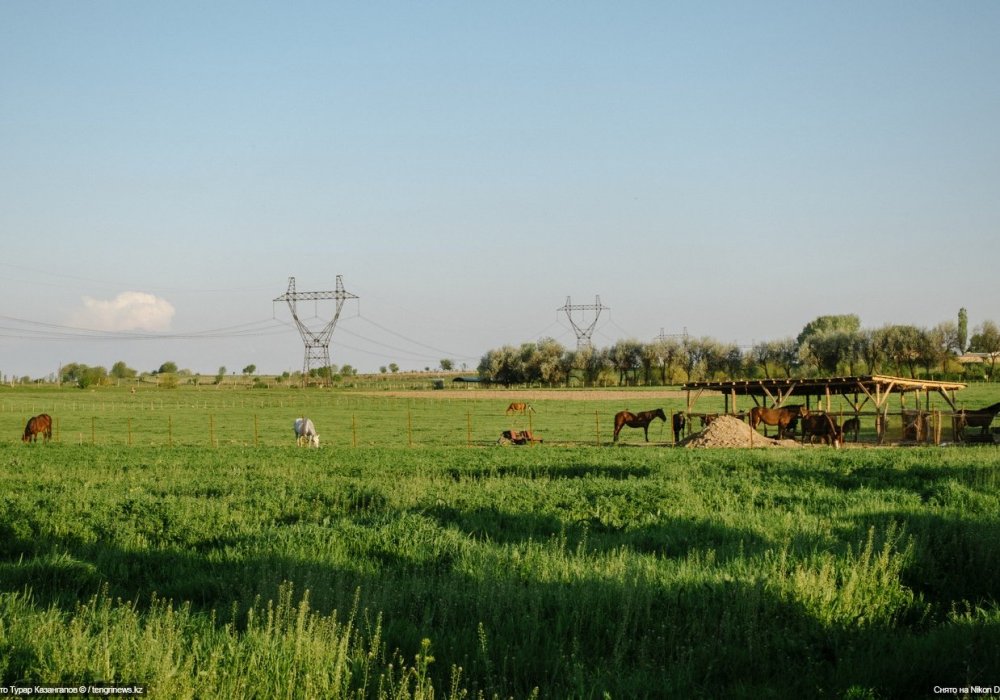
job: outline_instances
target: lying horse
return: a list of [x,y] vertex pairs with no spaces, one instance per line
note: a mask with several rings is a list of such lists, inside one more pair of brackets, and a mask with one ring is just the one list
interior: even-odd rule
[[498,444],[503,444],[512,443],[516,445],[522,445],[536,442],[543,443],[542,437],[534,436],[531,431],[526,430],[522,431],[512,430],[506,430],[501,432],[501,436],[498,440]]
[[749,415],[751,428],[755,430],[760,423],[765,424],[764,433],[766,437],[766,425],[778,426],[778,435],[779,439],[783,438],[785,432],[791,425],[794,431],[794,425],[799,419],[810,415],[808,410],[803,404],[777,408],[755,407],[750,409]]
[[662,408],[659,408],[654,410],[641,412],[636,414],[627,411],[623,411],[616,414],[614,422],[615,424],[613,442],[617,442],[622,427],[627,425],[628,427],[637,428],[641,427],[644,431],[646,443],[648,440],[648,427],[653,419],[658,418],[666,422],[666,417]]
[[977,427],[981,427],[981,434],[985,434],[988,430],[995,416],[1000,410],[1000,403],[996,403],[989,406],[975,410],[964,410],[959,411],[959,426],[964,431],[965,426]]
[[519,414],[524,415],[529,412],[534,412],[534,410],[530,404],[521,402],[514,402],[509,404],[508,408],[506,410],[506,415]]
[[27,422],[22,438],[22,442],[36,441],[39,434],[43,435],[46,441],[51,440],[52,436],[52,419],[50,415],[44,413],[30,418]]

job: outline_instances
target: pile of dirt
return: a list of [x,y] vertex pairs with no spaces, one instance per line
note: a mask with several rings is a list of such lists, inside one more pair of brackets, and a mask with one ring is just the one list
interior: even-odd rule
[[741,447],[800,447],[799,443],[794,440],[777,440],[766,437],[754,430],[747,424],[735,417],[723,415],[717,418],[705,429],[682,440],[678,445],[686,447],[701,447],[718,448]]

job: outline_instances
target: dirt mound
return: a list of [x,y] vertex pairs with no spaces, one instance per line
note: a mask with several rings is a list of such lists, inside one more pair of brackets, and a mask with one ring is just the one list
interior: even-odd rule
[[739,447],[800,447],[799,443],[793,440],[777,440],[766,437],[750,428],[750,426],[737,418],[723,415],[718,417],[705,429],[682,440],[679,444],[685,447],[701,447],[720,448]]

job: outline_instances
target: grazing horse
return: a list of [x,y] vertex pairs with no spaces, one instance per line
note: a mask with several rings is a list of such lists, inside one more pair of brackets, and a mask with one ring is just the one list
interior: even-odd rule
[[810,444],[814,442],[814,438],[818,437],[826,444],[839,448],[843,441],[844,432],[837,424],[833,417],[825,413],[813,413],[802,418],[804,438],[808,436]]
[[680,441],[686,422],[685,414],[679,412],[672,415],[672,425],[675,443]]
[[518,445],[530,444],[535,442],[542,443],[543,439],[539,436],[534,435],[531,431],[526,430],[522,431],[512,430],[506,430],[501,432],[501,436],[498,440],[498,444],[505,444],[508,442]]
[[51,440],[52,436],[52,419],[50,415],[44,413],[30,418],[27,422],[22,438],[22,442],[37,441],[37,437],[40,433],[46,441]]
[[508,408],[506,410],[506,415],[518,414],[523,415],[529,412],[534,412],[534,410],[530,404],[521,402],[514,402],[509,404]]
[[648,440],[648,426],[653,419],[658,418],[666,422],[666,417],[662,408],[659,408],[654,410],[641,412],[636,414],[627,411],[623,411],[616,414],[614,422],[615,424],[613,442],[617,442],[621,430],[623,426],[637,428],[641,427],[644,431],[646,443]]
[[964,432],[965,426],[977,427],[981,427],[981,434],[985,434],[997,413],[1000,412],[1000,402],[975,410],[964,410],[959,411],[959,424]]
[[751,428],[755,430],[760,423],[764,423],[766,436],[766,425],[778,426],[778,437],[783,439],[786,429],[792,426],[793,431],[795,422],[809,415],[808,409],[802,405],[794,405],[780,408],[752,407],[749,414]]
[[319,436],[311,419],[301,417],[294,420],[294,430],[296,438],[296,442],[298,446],[307,445],[318,448],[319,446]]

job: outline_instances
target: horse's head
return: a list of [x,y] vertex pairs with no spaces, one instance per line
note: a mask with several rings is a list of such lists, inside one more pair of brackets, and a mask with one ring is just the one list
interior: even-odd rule
[[654,417],[657,417],[661,419],[666,423],[667,419],[663,409],[661,408],[657,408],[654,414]]

